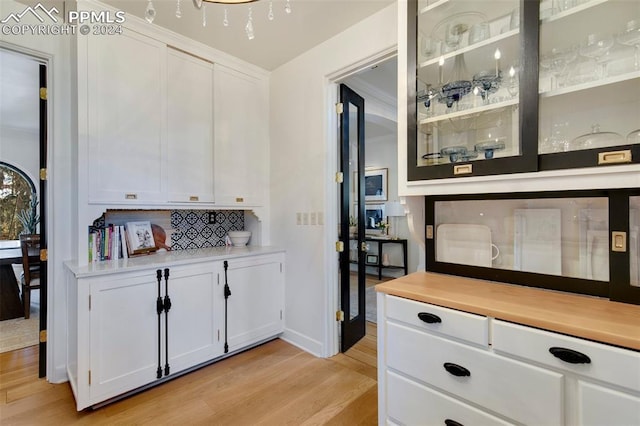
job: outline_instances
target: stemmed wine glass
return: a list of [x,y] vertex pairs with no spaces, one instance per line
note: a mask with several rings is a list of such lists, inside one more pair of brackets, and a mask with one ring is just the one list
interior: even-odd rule
[[640,21],[632,20],[626,23],[626,30],[617,36],[617,41],[622,44],[635,47],[634,60],[634,69],[639,71],[640,67]]
[[[590,34],[585,42],[580,45],[579,53],[583,56],[594,59],[598,62],[600,58],[604,56],[614,44],[614,40],[612,35],[604,34]],[[606,67],[608,66],[604,61],[601,65],[600,79],[606,77],[607,72]]]
[[550,53],[542,58],[540,63],[542,67],[548,70],[554,77],[556,89],[565,85],[565,81],[568,65],[572,63],[577,57],[577,49],[574,47],[570,47],[565,49],[561,49],[553,48]]

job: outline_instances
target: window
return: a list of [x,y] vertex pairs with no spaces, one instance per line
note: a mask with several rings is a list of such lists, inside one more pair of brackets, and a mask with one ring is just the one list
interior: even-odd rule
[[0,162],[0,240],[17,240],[20,234],[23,230],[23,225],[20,219],[21,215],[30,219],[33,224],[37,224],[37,196],[34,183],[23,171],[7,163]]

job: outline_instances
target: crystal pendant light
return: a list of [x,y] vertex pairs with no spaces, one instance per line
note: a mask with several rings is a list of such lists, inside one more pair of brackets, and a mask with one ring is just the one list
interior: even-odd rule
[[151,0],[149,0],[148,3],[147,7],[145,11],[145,18],[149,23],[153,23],[154,20],[156,15],[156,11]]
[[225,8],[224,11],[223,26],[227,27],[229,26],[228,13],[227,8]]
[[176,18],[180,19],[182,15],[181,6],[181,0],[177,0],[175,16],[176,16]]
[[248,21],[245,27],[245,29],[247,36],[249,40],[253,40],[255,36],[254,31],[252,19],[252,9],[253,8],[249,7],[248,17]]
[[271,22],[272,21],[274,20],[273,5],[273,1],[270,1],[269,3],[269,7],[268,18]]
[[290,14],[292,10],[291,7],[290,0],[287,0],[286,3],[285,8],[285,12],[288,14]]
[[202,26],[205,27],[206,27],[207,23],[206,6],[206,4],[203,4],[202,9]]

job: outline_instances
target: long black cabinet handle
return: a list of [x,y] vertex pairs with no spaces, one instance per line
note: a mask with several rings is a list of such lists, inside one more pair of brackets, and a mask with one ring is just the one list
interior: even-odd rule
[[165,288],[164,306],[165,318],[165,362],[164,375],[167,376],[170,374],[169,355],[169,341],[168,332],[169,328],[168,323],[168,313],[171,307],[171,301],[169,295],[169,290],[168,286],[169,274],[170,273],[169,268],[164,268]]
[[444,363],[444,368],[451,374],[458,377],[462,377],[469,376],[471,375],[469,370],[459,365],[452,363]]
[[444,423],[445,423],[446,426],[464,426],[464,425],[454,420],[450,419],[445,419]]
[[571,349],[559,347],[551,347],[549,350],[550,353],[557,358],[565,362],[573,364],[587,364],[591,363],[591,359],[586,355],[580,352]]
[[442,321],[440,317],[434,314],[429,313],[425,312],[421,312],[419,313],[418,314],[418,318],[422,321],[426,323],[432,324],[435,323],[441,323]]
[[157,377],[158,379],[162,378],[161,355],[161,316],[164,309],[163,301],[161,295],[161,285],[162,273],[161,269],[156,270],[157,286],[157,298],[156,302],[157,316],[157,331],[158,351],[157,349],[158,358]]
[[230,288],[228,284],[228,279],[227,275],[228,269],[228,261],[225,260],[223,263],[224,271],[224,298],[225,302],[224,307],[224,333],[225,337],[224,346],[224,353],[228,353],[228,342],[227,338],[228,328],[228,299],[231,294]]

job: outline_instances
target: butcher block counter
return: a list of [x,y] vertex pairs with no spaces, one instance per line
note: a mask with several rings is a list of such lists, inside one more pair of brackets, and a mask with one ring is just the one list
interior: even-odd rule
[[615,302],[595,297],[564,293],[521,286],[426,272],[417,272],[376,286],[377,291],[392,295],[520,324],[640,351],[640,306]]

